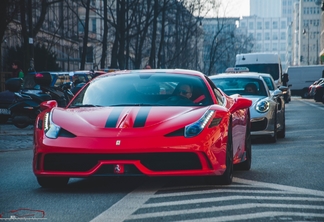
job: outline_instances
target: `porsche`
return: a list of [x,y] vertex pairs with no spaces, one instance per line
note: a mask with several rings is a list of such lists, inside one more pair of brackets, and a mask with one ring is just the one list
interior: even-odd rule
[[[251,119],[251,133],[252,137],[264,137],[270,142],[274,143],[277,141],[277,137],[281,138],[285,138],[285,104],[283,100],[280,104],[280,97],[283,96],[283,92],[279,89],[270,91],[264,79],[267,74],[263,74],[252,72],[246,72],[238,74],[236,73],[221,73],[210,77],[211,80],[222,90],[228,95],[233,95],[238,94],[253,101],[253,105],[250,107]],[[256,89],[253,92],[246,90],[252,85]]]
[[[249,108],[252,104],[252,100],[236,95],[228,96],[218,89],[215,85],[206,75],[197,71],[177,69],[145,69],[141,70],[126,70],[113,72],[101,75],[88,82],[74,97],[66,107],[58,107],[56,101],[52,100],[41,103],[42,112],[37,116],[34,129],[34,140],[33,171],[40,186],[50,188],[66,186],[70,178],[83,178],[101,176],[203,176],[207,184],[231,184],[233,176],[233,170],[249,170],[251,166],[252,155],[250,132],[250,115]],[[188,88],[181,88],[184,84]]]

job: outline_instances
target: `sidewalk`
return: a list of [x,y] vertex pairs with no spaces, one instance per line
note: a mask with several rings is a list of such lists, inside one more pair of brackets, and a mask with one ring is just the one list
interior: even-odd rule
[[16,127],[12,124],[0,124],[0,152],[10,151],[15,150],[21,150],[32,149],[33,147],[33,126],[31,125],[23,129],[20,129]]

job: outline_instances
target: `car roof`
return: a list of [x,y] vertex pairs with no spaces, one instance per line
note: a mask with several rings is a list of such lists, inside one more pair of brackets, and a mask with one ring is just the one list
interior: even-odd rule
[[160,73],[173,74],[182,74],[194,76],[204,77],[205,75],[202,73],[198,71],[186,69],[139,69],[135,70],[120,70],[108,73],[99,76],[114,75],[133,74],[141,73],[146,74],[144,73],[156,74]]
[[260,79],[261,77],[260,73],[254,72],[245,72],[243,73],[222,73],[211,76],[209,76],[210,79],[217,78],[251,78]]

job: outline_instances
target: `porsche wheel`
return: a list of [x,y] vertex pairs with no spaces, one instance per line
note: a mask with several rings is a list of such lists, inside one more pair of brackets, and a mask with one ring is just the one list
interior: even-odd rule
[[234,165],[234,170],[242,170],[246,171],[250,170],[251,166],[252,158],[252,153],[251,136],[250,128],[249,123],[246,129],[245,147],[246,151],[246,160],[244,162]]
[[[277,129],[278,131],[277,126],[277,114],[275,116],[274,124],[274,128],[273,132],[274,130],[273,136],[271,136],[269,141],[272,143],[276,143],[277,141],[277,133],[278,135]],[[277,113],[277,111],[276,109],[275,113]]]
[[285,133],[286,129],[285,128],[285,114],[284,112],[283,119],[283,123],[282,130],[278,132],[277,136],[279,137],[277,138],[285,138]]
[[222,176],[212,176],[206,177],[206,182],[211,185],[228,185],[232,183],[233,175],[233,148],[231,127],[230,125],[228,132],[228,137],[226,153],[226,169]]
[[69,181],[69,177],[37,177],[37,180],[40,186],[44,188],[61,188],[67,185],[68,181]]

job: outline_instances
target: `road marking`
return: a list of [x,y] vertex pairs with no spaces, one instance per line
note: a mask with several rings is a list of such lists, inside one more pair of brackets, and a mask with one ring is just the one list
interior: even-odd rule
[[[281,200],[302,201],[323,202],[324,202],[324,198],[318,198],[298,197],[276,197],[256,196],[247,196],[238,195],[234,196],[229,196],[213,198],[212,197],[204,198],[198,198],[189,200],[171,201],[159,203],[146,204],[142,207],[145,208],[161,207],[168,206],[182,205],[189,204],[196,204],[209,203],[222,201],[237,200]],[[214,192],[210,192],[211,196]],[[324,211],[324,206],[323,209]]]
[[[204,203],[239,199],[266,200],[276,200],[324,202],[324,198],[308,197],[285,197],[281,196],[275,197],[261,196],[263,197],[253,196],[231,196],[212,198],[200,198],[181,201],[170,201],[159,203],[154,203],[144,204],[150,199],[165,197],[190,195],[222,192],[243,193],[258,193],[262,194],[266,193],[273,194],[303,194],[324,197],[324,192],[320,191],[277,184],[261,182],[238,178],[233,178],[233,183],[238,183],[242,185],[234,184],[227,186],[214,186],[220,189],[211,190],[178,192],[169,194],[156,194],[157,191],[177,190],[184,189],[193,188],[193,186],[168,188],[162,188],[163,184],[157,182],[150,184],[146,184],[138,188],[131,192],[111,207],[93,219],[92,222],[107,221],[121,222],[127,219],[141,219],[168,216],[215,212],[218,211],[259,208],[261,207],[266,208],[299,209],[305,209],[324,210],[324,205],[286,204],[251,203],[241,204],[231,204],[227,206],[222,206],[203,208],[191,209],[159,212],[139,214],[134,214],[139,208],[148,208],[189,204],[199,204]],[[281,212],[272,211],[268,212],[253,213],[246,215],[241,215],[225,216],[209,218],[202,218],[198,221],[231,221],[242,220],[242,218],[250,219],[254,219],[266,217],[283,216],[317,217],[324,218],[324,214],[291,212]],[[246,188],[247,187],[268,188],[276,190],[243,190],[233,191],[234,187]],[[212,186],[194,186],[196,188],[211,188]],[[230,189],[222,189],[227,187]]]
[[233,178],[233,182],[247,184],[254,185],[252,186],[266,187],[274,189],[292,192],[296,193],[307,194],[316,196],[320,196],[324,197],[324,191],[313,190],[304,188],[300,188],[291,186],[282,185],[278,184],[261,182],[244,179],[237,178]]
[[164,185],[160,183],[155,183],[153,184],[148,184],[150,185],[145,184],[131,192],[111,207],[90,221],[93,222],[97,222],[108,221],[121,222],[125,220],[126,219],[143,205],[149,198],[153,197],[156,191]]
[[[201,208],[197,207],[196,209],[174,210],[163,211],[151,213],[138,214],[130,215],[127,219],[131,220],[140,219],[154,218],[158,217],[175,216],[179,215],[198,214],[214,212],[227,211],[235,211],[247,209],[258,208],[269,208],[292,209],[307,209],[324,210],[324,206],[305,205],[291,204],[273,204],[253,203],[247,204],[232,204],[224,206],[220,206],[212,207]],[[292,211],[291,213],[285,215],[293,216],[297,213]],[[324,218],[324,213],[322,214],[317,214],[318,217]],[[220,221],[217,217],[213,217],[214,221]],[[241,215],[241,221],[244,217]],[[279,212],[274,211],[275,214]],[[233,216],[226,216],[229,218]],[[199,218],[199,222],[200,220],[203,218]],[[262,214],[262,212],[259,213]]]
[[297,100],[299,101],[310,106],[312,106],[322,110],[324,110],[324,107],[320,106],[316,104],[314,104],[310,102],[304,101],[301,99]]
[[[199,222],[216,222],[214,221],[220,222],[239,221],[251,219],[266,218],[278,216],[291,216],[289,217],[295,216],[307,218],[315,217],[319,217],[322,218],[324,214],[309,213],[289,212],[280,212],[268,211],[270,212],[255,213],[247,214],[243,214],[232,216],[225,216],[209,218],[199,218]],[[186,221],[188,222],[193,221],[197,221],[197,219],[193,220],[180,220],[182,221]],[[285,218],[287,219],[283,219],[283,221],[294,221],[290,219]]]

